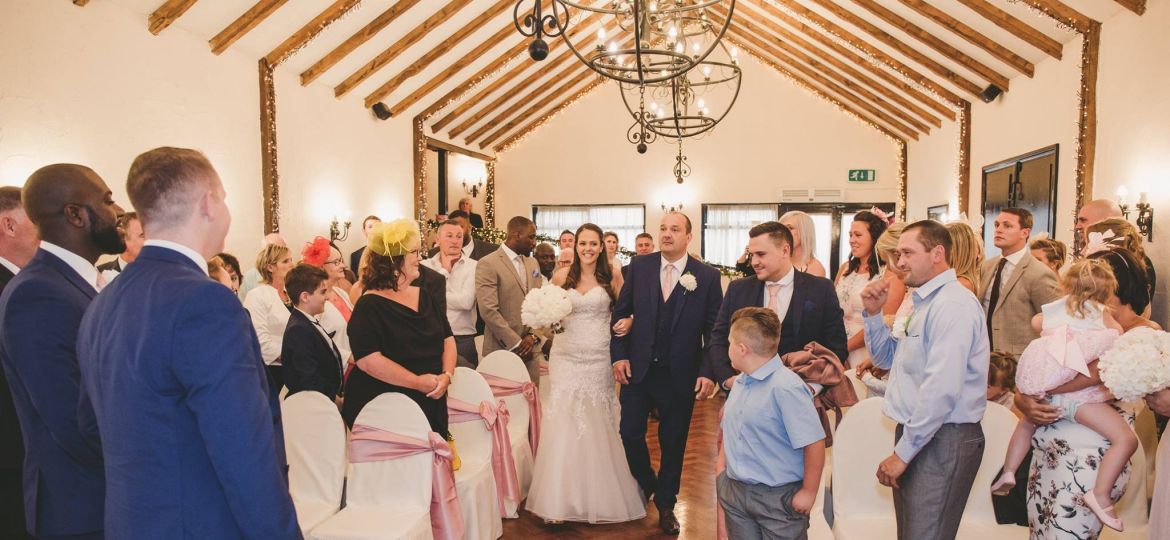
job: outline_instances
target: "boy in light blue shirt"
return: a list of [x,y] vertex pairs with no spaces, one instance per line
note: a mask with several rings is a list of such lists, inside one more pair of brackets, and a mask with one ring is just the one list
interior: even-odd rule
[[780,320],[773,310],[748,306],[733,314],[729,338],[729,356],[734,367],[742,373],[735,380],[725,408],[721,427],[727,468],[717,479],[717,494],[726,517],[729,538],[740,539],[806,539],[810,514],[819,487],[825,456],[824,432],[812,401],[813,393],[799,377],[782,364],[776,352],[780,337]]

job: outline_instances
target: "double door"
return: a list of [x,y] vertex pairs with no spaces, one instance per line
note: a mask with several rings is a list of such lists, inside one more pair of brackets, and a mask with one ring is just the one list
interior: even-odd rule
[[1051,237],[1055,232],[1058,144],[991,165],[983,168],[983,212],[984,221],[982,234],[984,238],[987,258],[999,255],[999,250],[993,245],[994,221],[1004,207],[1016,207],[1026,209],[1033,214],[1033,235],[1045,230]]

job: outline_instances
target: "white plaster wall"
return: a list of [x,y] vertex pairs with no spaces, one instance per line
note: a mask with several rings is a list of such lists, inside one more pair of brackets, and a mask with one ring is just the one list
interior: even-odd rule
[[942,127],[917,141],[908,141],[907,148],[908,189],[907,194],[908,220],[913,221],[926,218],[928,207],[944,204],[949,204],[948,213],[957,216],[962,210],[958,208],[958,193],[956,180],[958,171],[959,126],[957,120],[953,122],[944,120]]
[[[497,172],[497,221],[502,223],[514,215],[530,216],[532,204],[646,204],[646,225],[653,230],[661,218],[660,204],[674,205],[681,202],[696,228],[691,251],[700,252],[701,203],[779,202],[781,187],[837,187],[847,189],[846,201],[888,202],[897,200],[897,146],[879,132],[837,111],[836,107],[800,89],[752,59],[744,59],[744,85],[734,109],[707,137],[684,143],[684,152],[694,171],[682,186],[676,184],[671,173],[678,147],[661,138],[642,156],[624,138],[631,121],[616,87],[611,83],[599,88],[498,158]],[[859,185],[846,182],[848,169],[877,169],[877,183]]]
[[[223,178],[234,219],[227,246],[246,264],[254,258],[262,232],[261,169],[259,130],[259,80],[256,59],[230,50],[219,57],[211,54],[204,39],[175,26],[158,36],[151,36],[141,15],[109,2],[92,2],[83,9],[64,1],[4,0],[0,4],[0,102],[0,183],[20,186],[31,172],[48,163],[73,162],[88,165],[104,178],[120,204],[129,208],[124,185],[129,164],[138,153],[162,145],[190,147],[205,151]],[[388,219],[412,213],[412,163],[410,122],[404,118],[382,123],[352,101],[337,101],[326,86],[301,87],[293,74],[277,70],[277,116],[282,207],[281,230],[295,249],[313,235],[326,235],[331,217],[353,218],[356,228],[344,248],[347,252],[361,244],[360,219],[372,212]]]

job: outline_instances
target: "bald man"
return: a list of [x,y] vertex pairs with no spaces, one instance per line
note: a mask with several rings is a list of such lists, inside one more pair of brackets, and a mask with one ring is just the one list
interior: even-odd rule
[[102,285],[95,263],[100,255],[120,253],[126,249],[117,225],[122,213],[105,182],[92,170],[79,164],[54,164],[38,170],[26,182],[22,194],[25,209],[42,240],[38,251],[0,295],[0,360],[8,378],[26,450],[23,466],[25,511],[28,532],[38,538],[103,539],[105,482],[100,441],[93,409],[81,388],[76,343],[81,318]]
[[[1109,218],[1126,219],[1118,203],[1109,199],[1097,199],[1085,203],[1078,212],[1075,225],[1075,231],[1082,240],[1082,247],[1087,241],[1086,232],[1087,228]],[[1152,295],[1156,288],[1157,275],[1152,260],[1145,254],[1144,263],[1147,270],[1147,277]]]

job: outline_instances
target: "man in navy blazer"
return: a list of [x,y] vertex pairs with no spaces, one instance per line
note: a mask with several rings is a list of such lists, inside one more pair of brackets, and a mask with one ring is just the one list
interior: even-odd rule
[[142,219],[148,238],[137,260],[100,295],[85,315],[78,339],[83,379],[100,427],[107,479],[105,523],[107,534],[118,539],[238,538],[289,539],[301,538],[288,488],[277,460],[277,443],[258,341],[247,314],[230,290],[207,276],[206,260],[222,250],[231,219],[220,178],[205,157],[194,149],[160,148],[139,155],[130,167],[126,192]]
[[719,382],[724,389],[730,389],[736,371],[732,368],[728,354],[731,316],[739,309],[745,307],[766,307],[775,310],[782,321],[781,338],[777,352],[781,355],[801,350],[810,342],[817,342],[830,350],[844,361],[847,356],[847,341],[843,321],[843,314],[832,281],[795,270],[790,258],[793,239],[790,230],[779,222],[771,221],[756,225],[749,232],[749,250],[756,275],[735,280],[729,284],[712,333],[712,346],[702,370],[703,375]]
[[[719,271],[686,254],[691,237],[691,222],[684,214],[672,212],[663,217],[660,227],[660,253],[636,256],[629,265],[628,279],[622,287],[613,311],[615,334],[610,343],[615,379],[623,385],[620,396],[621,410],[620,432],[631,472],[647,497],[653,496],[660,513],[660,527],[666,534],[679,534],[679,524],[673,512],[681,479],[684,452],[695,399],[711,398],[717,390],[713,381],[699,375],[704,346],[708,344],[722,298]],[[648,417],[652,408],[658,410],[661,463],[658,475],[652,469],[646,439]],[[632,326],[625,331],[629,316],[633,316]]]
[[125,250],[116,225],[123,210],[113,201],[111,191],[96,173],[81,165],[57,164],[38,169],[27,181],[21,195],[29,218],[35,225],[43,242],[31,261],[11,280],[0,297],[0,354],[20,423],[25,450],[23,473],[26,527],[35,538],[103,538],[103,505],[105,486],[101,445],[93,413],[81,387],[76,339],[83,314],[97,294],[100,276],[94,265],[100,256]]

